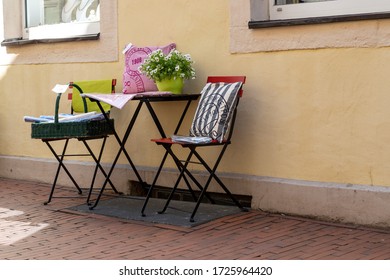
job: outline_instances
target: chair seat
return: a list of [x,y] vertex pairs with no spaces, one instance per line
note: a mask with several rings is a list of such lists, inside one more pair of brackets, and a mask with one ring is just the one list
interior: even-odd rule
[[216,146],[221,145],[230,144],[230,141],[225,140],[221,142],[220,142],[216,140],[212,140],[211,142],[207,143],[185,143],[173,141],[172,138],[160,138],[158,139],[151,139],[151,141],[156,143],[157,145],[170,144],[170,145],[177,144],[181,145],[182,147],[199,146]]

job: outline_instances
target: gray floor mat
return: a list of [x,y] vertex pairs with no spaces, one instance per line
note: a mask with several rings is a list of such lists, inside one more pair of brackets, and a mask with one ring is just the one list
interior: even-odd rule
[[200,206],[195,216],[195,222],[190,222],[190,217],[196,203],[191,202],[172,200],[167,211],[163,214],[156,213],[161,210],[165,204],[165,200],[161,199],[155,199],[151,198],[145,212],[146,216],[142,217],[140,213],[144,202],[144,198],[136,197],[116,197],[111,199],[101,200],[97,206],[92,210],[85,204],[67,208],[70,210],[115,217],[123,219],[141,221],[187,227],[190,227],[205,223],[225,216],[235,214],[242,211],[236,206],[230,206],[202,203]]

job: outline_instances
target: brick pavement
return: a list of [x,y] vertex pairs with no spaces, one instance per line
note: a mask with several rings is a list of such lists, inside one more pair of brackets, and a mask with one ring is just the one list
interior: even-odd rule
[[[249,212],[226,217],[196,227],[188,228],[129,221],[91,214],[76,213],[62,210],[68,207],[83,203],[85,198],[54,199],[51,204],[44,206],[50,187],[44,184],[6,179],[0,179],[0,258],[13,260],[36,259],[40,260],[59,259],[111,259],[115,260],[126,259],[145,259],[149,260],[164,259],[172,260],[207,259],[266,259],[270,260],[291,259],[302,260],[365,259],[390,260],[390,229],[375,229],[324,222],[301,218],[266,213],[253,210]],[[61,194],[75,194],[72,189],[60,189]]]

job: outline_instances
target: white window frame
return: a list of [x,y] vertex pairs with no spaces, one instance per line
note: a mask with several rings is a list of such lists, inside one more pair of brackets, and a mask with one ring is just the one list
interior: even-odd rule
[[343,48],[378,48],[390,46],[390,13],[383,12],[383,13],[334,17],[326,17],[320,18],[272,21],[269,18],[268,0],[230,0],[230,52],[235,54],[240,53],[244,54],[249,53],[300,50],[334,49]]
[[22,40],[23,29],[22,0],[0,0],[0,5],[3,10],[2,16],[0,13],[0,40],[1,44],[0,49],[0,65],[11,65],[65,63],[76,63],[91,62],[95,63],[110,62],[117,62],[119,59],[118,20],[118,0],[100,0],[101,9],[100,26],[100,35],[83,38],[79,37],[77,38],[53,40]]
[[[62,23],[54,24],[42,25],[43,19],[43,0],[29,0],[36,14],[32,19],[26,18],[26,1],[23,1],[23,39],[28,40],[53,39],[58,39],[73,38],[96,34],[100,33],[100,21],[80,22],[74,22]],[[27,23],[28,20],[32,20],[37,26],[29,27],[31,24]]]
[[390,0],[337,0],[318,2],[320,1],[307,0],[307,3],[275,5],[275,0],[269,0],[269,14],[270,20],[280,20],[304,18],[350,15],[363,14],[377,13],[390,12]]

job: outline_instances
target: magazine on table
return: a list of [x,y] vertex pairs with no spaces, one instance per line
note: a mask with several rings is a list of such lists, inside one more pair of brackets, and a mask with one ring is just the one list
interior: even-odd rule
[[84,93],[80,95],[92,99],[97,100],[108,104],[119,109],[122,109],[125,104],[136,97],[143,96],[157,96],[170,95],[173,93],[169,92],[152,91],[150,92],[146,92],[130,94],[125,94],[121,93],[111,94],[89,93]]
[[136,94],[119,94],[121,93],[113,94],[109,94],[89,93],[83,93],[85,94],[81,94],[81,96],[87,97],[98,101],[106,103],[110,105],[119,109],[122,109],[125,104],[136,96]]

